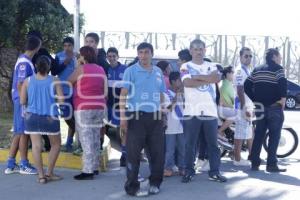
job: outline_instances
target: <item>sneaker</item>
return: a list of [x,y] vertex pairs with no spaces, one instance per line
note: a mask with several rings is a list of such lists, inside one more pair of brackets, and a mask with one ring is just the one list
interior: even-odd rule
[[209,171],[210,169],[210,165],[208,160],[204,160],[204,162],[200,170],[200,171],[205,172]]
[[9,174],[20,173],[20,168],[16,163],[13,168],[9,168],[7,167],[4,172],[5,174]]
[[150,194],[154,195],[159,193],[160,191],[160,189],[156,186],[150,186],[149,190],[149,194]]
[[82,156],[83,151],[82,148],[77,148],[77,149],[73,151],[73,155],[80,156]]
[[63,152],[72,153],[73,152],[73,148],[72,145],[65,145],[61,147],[61,151]]
[[94,173],[82,173],[73,177],[75,178],[73,179],[80,180],[93,180],[94,176]]
[[226,182],[227,180],[227,178],[219,174],[218,175],[210,176],[209,175],[209,180],[219,182]]
[[20,174],[29,175],[34,175],[38,174],[36,168],[35,168],[28,163],[28,164],[24,166],[20,165]]
[[120,167],[126,167],[126,157],[125,156],[121,156],[120,161]]
[[239,161],[233,160],[233,165],[238,166],[249,166],[252,164],[247,160],[240,159],[242,160]]
[[139,189],[134,195],[134,196],[139,197],[145,197],[149,195],[149,191],[145,190],[143,190]]
[[187,183],[192,181],[194,177],[195,176],[187,174],[183,176],[181,182],[183,183]]
[[197,160],[194,168],[196,172],[197,171],[201,171],[200,170],[202,167],[205,161],[206,160],[198,159]]

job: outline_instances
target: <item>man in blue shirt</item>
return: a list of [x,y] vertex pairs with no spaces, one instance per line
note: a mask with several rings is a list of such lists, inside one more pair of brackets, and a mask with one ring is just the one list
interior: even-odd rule
[[[9,157],[7,161],[7,167],[5,170],[5,174],[11,174],[15,173],[26,174],[37,174],[37,170],[31,166],[27,158],[28,146],[28,142],[29,136],[24,134],[24,119],[23,115],[24,109],[20,103],[20,93],[22,85],[25,79],[30,76],[34,74],[34,67],[31,61],[32,57],[38,52],[41,46],[41,41],[38,37],[30,36],[27,40],[25,48],[25,53],[20,55],[18,59],[14,68],[12,88],[12,98],[14,106],[14,116],[13,120],[14,132],[12,143],[10,148]],[[20,152],[20,158],[21,156],[20,166],[17,165],[15,159],[18,149]]]
[[[107,101],[108,119],[112,125],[119,127],[120,125],[119,101],[119,99],[121,91],[121,83],[126,68],[127,67],[119,62],[118,61],[119,57],[118,50],[114,47],[110,47],[107,52],[107,59],[110,65],[108,69],[108,97]],[[120,160],[120,166],[122,167],[126,167],[126,139],[124,134],[120,132],[120,129],[118,128],[116,133],[120,134],[121,142],[121,148],[122,154]]]
[[[120,112],[121,119],[120,126],[122,131],[127,132],[127,141],[126,145],[127,151],[127,180],[125,184],[125,190],[129,195],[138,196],[145,196],[149,194],[156,194],[160,192],[159,188],[163,180],[164,160],[164,138],[163,123],[161,119],[161,105],[164,100],[164,93],[166,88],[162,72],[157,66],[152,65],[153,49],[153,45],[143,42],[137,48],[139,62],[126,69],[123,79],[123,84],[120,97]],[[149,163],[151,174],[149,178],[150,186],[149,191],[144,191],[140,190],[140,185],[138,181],[138,175],[140,163],[140,153],[144,147],[148,152]],[[125,116],[125,104],[127,98],[128,112],[130,116]]]
[[66,117],[65,120],[69,128],[68,133],[67,141],[65,146],[67,152],[71,152],[72,150],[73,138],[75,131],[75,121],[73,113],[72,95],[73,97],[71,86],[69,82],[67,82],[67,81],[69,77],[73,72],[75,68],[76,58],[74,51],[74,39],[71,37],[67,37],[63,40],[63,44],[64,50],[56,54],[55,59],[56,63],[57,63],[56,67],[52,69],[52,75],[57,75],[58,77],[62,82],[62,86],[63,92],[65,99],[65,106],[61,106],[62,112],[62,116]]

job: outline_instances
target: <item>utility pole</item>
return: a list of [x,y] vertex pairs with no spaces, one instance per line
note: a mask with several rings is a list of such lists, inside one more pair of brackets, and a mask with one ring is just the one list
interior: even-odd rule
[[74,20],[74,51],[77,52],[79,51],[80,44],[80,40],[79,25],[80,8],[80,0],[73,0],[75,1],[75,5]]

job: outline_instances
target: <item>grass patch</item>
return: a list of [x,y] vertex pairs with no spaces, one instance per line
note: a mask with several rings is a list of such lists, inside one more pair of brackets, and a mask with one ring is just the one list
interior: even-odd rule
[[11,129],[12,131],[13,118],[13,114],[11,113],[5,113],[1,112],[0,115],[0,148],[8,148],[9,146],[12,135]]

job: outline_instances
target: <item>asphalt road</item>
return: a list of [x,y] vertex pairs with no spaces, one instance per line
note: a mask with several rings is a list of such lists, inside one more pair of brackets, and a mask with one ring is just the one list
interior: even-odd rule
[[[161,187],[161,193],[147,198],[152,199],[183,200],[181,199],[196,200],[200,199],[207,200],[220,200],[228,199],[239,200],[252,199],[267,200],[271,199],[286,200],[297,199],[300,194],[300,147],[296,152],[286,159],[280,159],[280,165],[285,166],[288,171],[280,174],[270,174],[265,171],[265,165],[261,165],[261,170],[257,172],[250,171],[248,167],[237,167],[233,166],[231,161],[227,158],[222,159],[222,165],[221,169],[225,176],[229,179],[227,183],[218,183],[212,182],[207,179],[207,173],[198,174],[194,180],[190,183],[184,184],[180,182],[180,177],[176,177],[166,178]],[[123,189],[125,178],[125,169],[118,168],[118,160],[120,153],[113,149],[110,159],[110,172],[102,173],[94,180],[90,181],[75,181],[72,177],[78,173],[78,171],[63,169],[57,169],[57,173],[64,176],[64,180],[41,185],[36,182],[37,177],[28,175],[4,175],[4,173],[0,173],[0,200],[14,200],[18,199],[27,200],[90,200],[135,199],[135,197],[130,197],[126,195]],[[299,111],[287,111],[285,114],[286,123],[293,127],[297,132],[300,138]],[[143,177],[147,177],[149,173],[148,167],[146,163],[142,163],[140,172]],[[147,187],[147,180],[141,184],[143,188]],[[3,171],[5,166],[4,164],[0,164],[0,170]],[[261,156],[265,158],[265,153]]]

